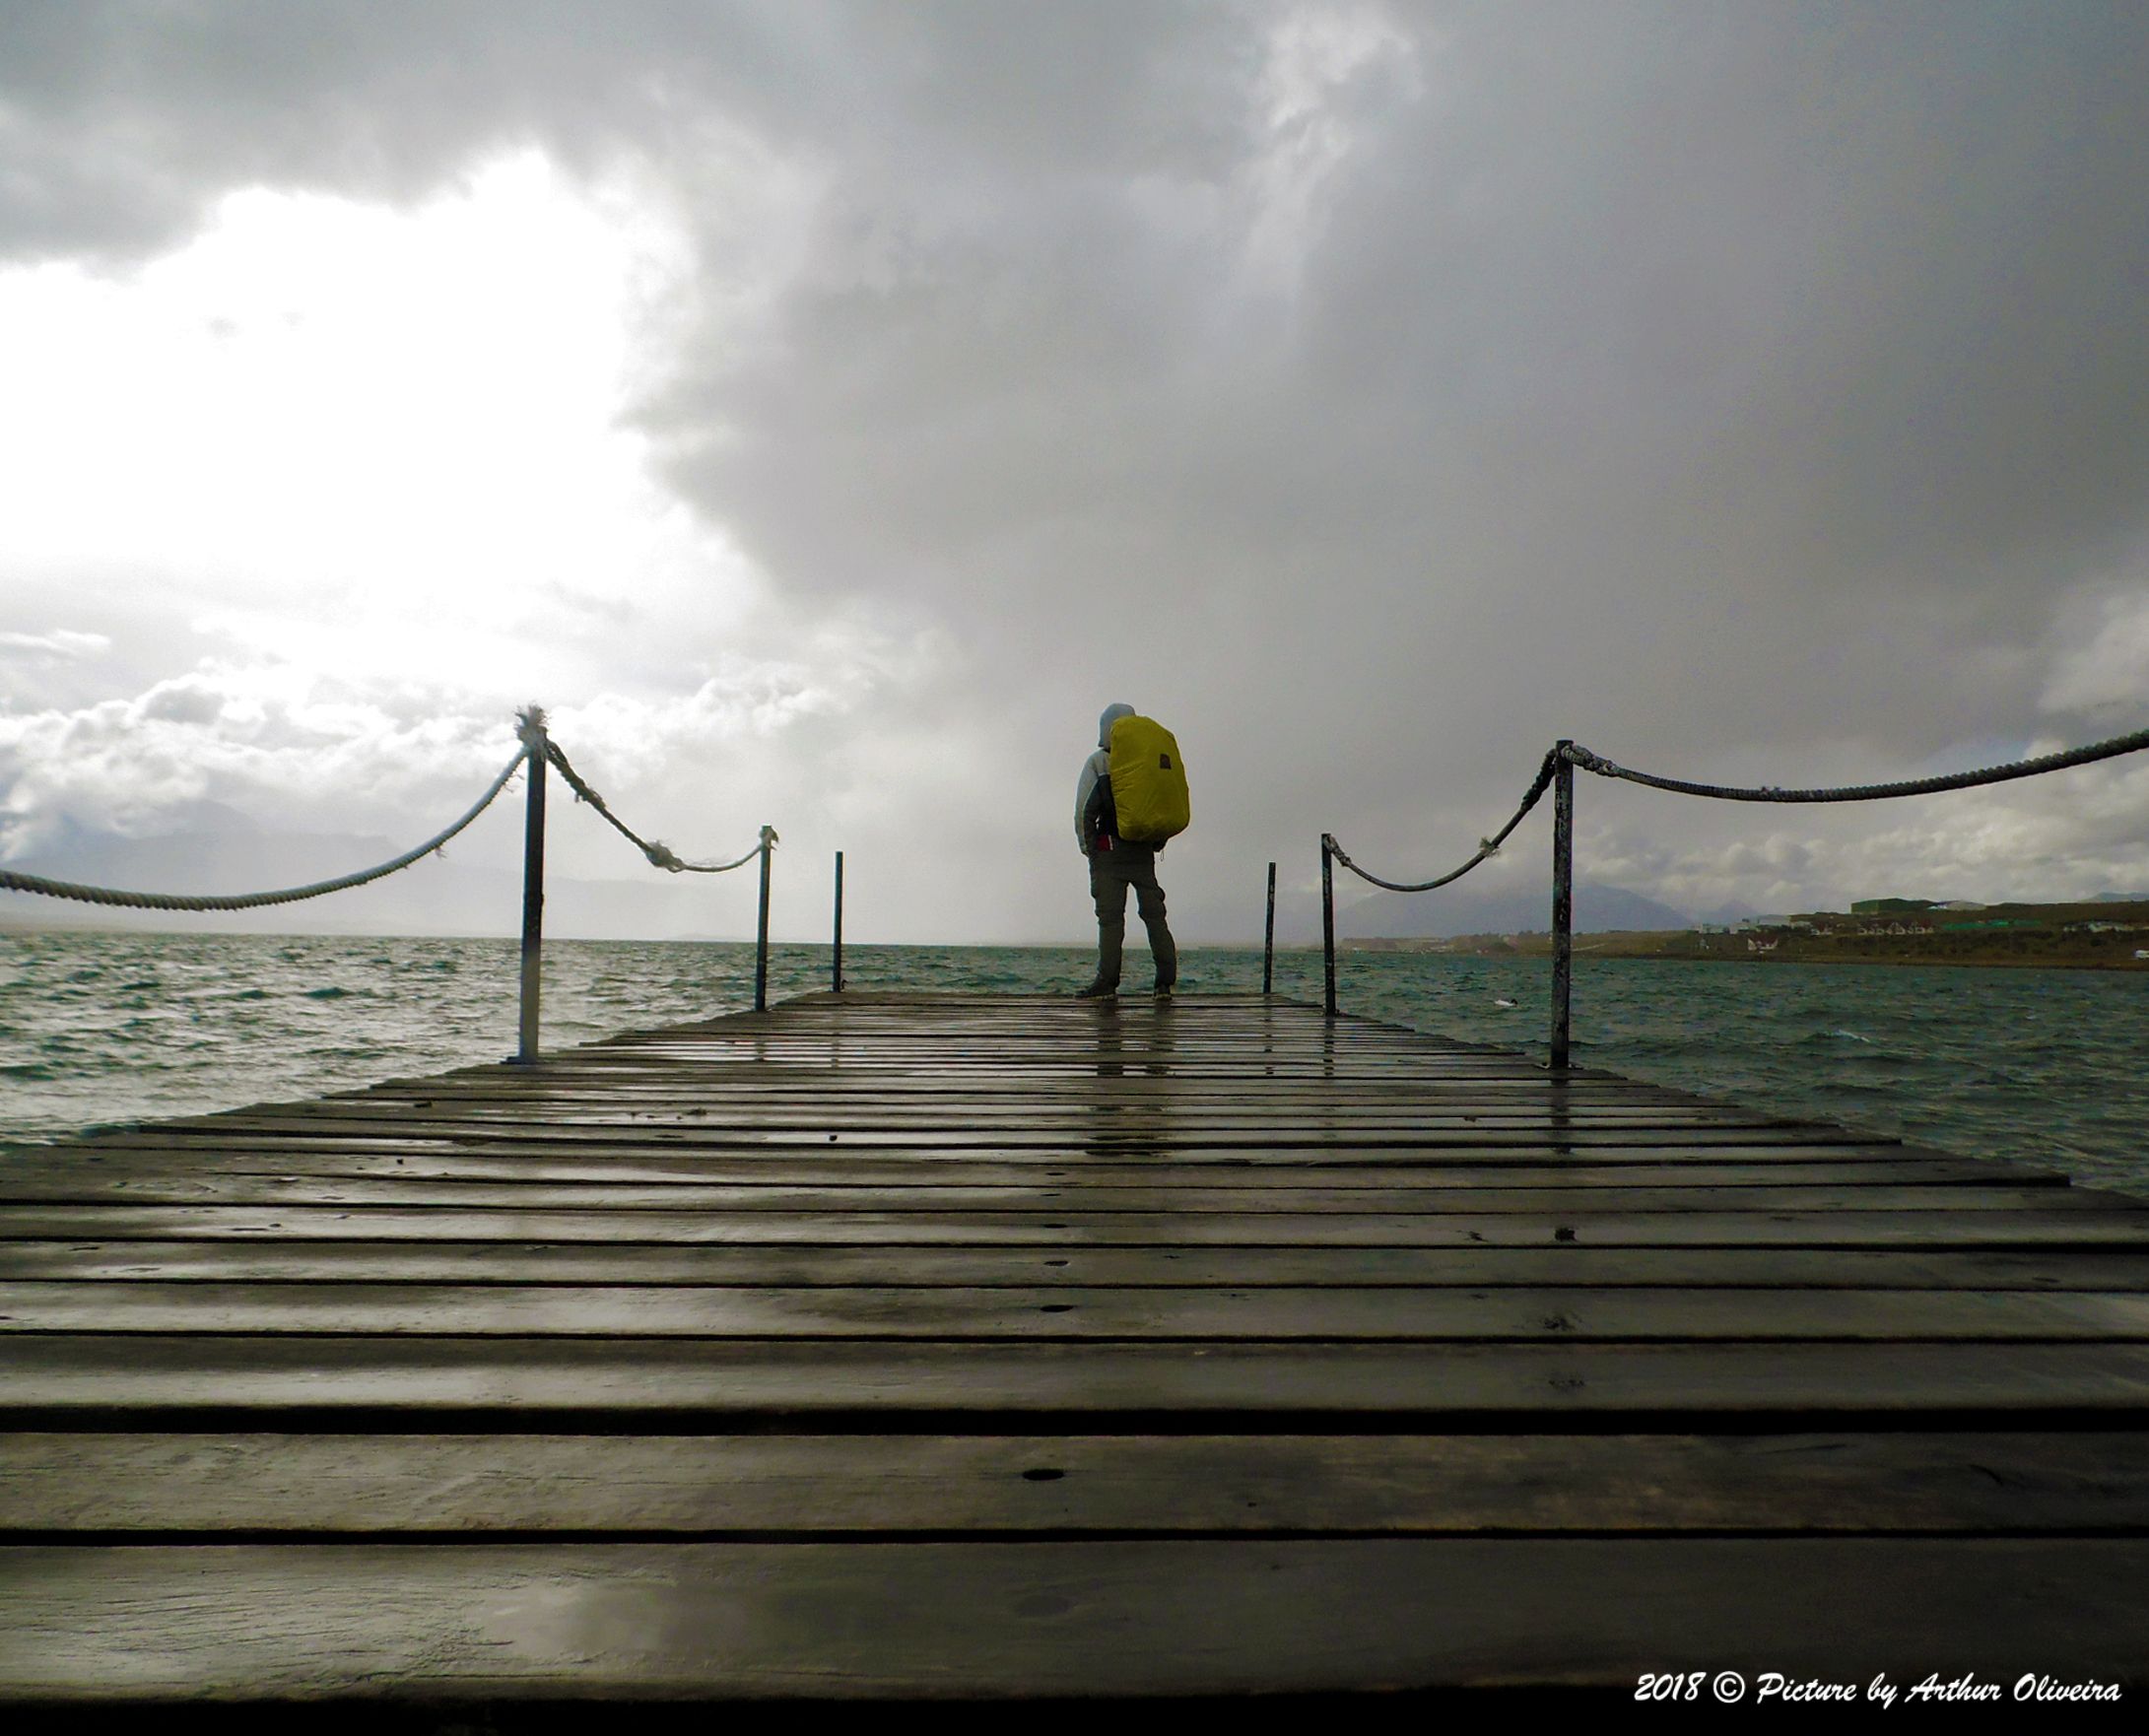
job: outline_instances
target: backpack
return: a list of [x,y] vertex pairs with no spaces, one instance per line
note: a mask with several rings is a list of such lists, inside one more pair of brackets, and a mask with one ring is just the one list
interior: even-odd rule
[[1159,845],[1187,829],[1190,819],[1189,789],[1177,744],[1170,731],[1153,719],[1137,715],[1120,718],[1110,726],[1108,786],[1116,817],[1110,833],[1127,842]]

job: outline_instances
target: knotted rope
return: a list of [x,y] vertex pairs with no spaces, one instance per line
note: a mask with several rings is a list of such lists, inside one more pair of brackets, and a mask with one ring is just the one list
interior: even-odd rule
[[546,757],[571,787],[578,801],[591,806],[611,826],[638,848],[651,865],[669,872],[711,873],[728,872],[745,865],[777,843],[777,835],[772,827],[763,826],[759,842],[740,857],[725,863],[700,863],[683,860],[661,841],[644,839],[618,818],[602,797],[576,771],[557,744],[546,741]]

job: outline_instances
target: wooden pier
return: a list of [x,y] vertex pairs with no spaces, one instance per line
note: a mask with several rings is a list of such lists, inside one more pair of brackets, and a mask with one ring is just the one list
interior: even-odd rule
[[1732,1671],[1842,1683],[2043,1675],[2149,1696],[2149,1206],[2063,1177],[1882,1141],[1252,995],[1123,1002],[843,993],[496,1067],[145,1127],[9,1160],[0,1185],[0,1699],[107,1704],[191,1699],[527,1707],[581,1701],[1161,1696],[1587,1687],[1629,1703],[1645,1672]]

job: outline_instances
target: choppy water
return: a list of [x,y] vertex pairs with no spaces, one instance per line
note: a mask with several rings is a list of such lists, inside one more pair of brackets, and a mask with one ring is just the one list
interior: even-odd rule
[[[1762,1107],[1840,1120],[1968,1153],[2056,1164],[2082,1176],[2149,1190],[2149,979],[2133,973],[1736,965],[1580,960],[1576,988],[1577,1060]],[[514,1046],[516,961],[511,941],[43,933],[0,935],[0,1142],[43,1141],[101,1125],[296,1097],[504,1057]],[[555,1048],[614,1032],[740,1010],[751,1003],[751,948],[725,944],[550,942],[546,953],[546,1046]],[[1526,1048],[1542,1044],[1548,980],[1545,962],[1347,954],[1340,995],[1342,1008],[1463,1038]],[[860,988],[1071,989],[1088,975],[1089,956],[1073,949],[846,948],[846,974]],[[1188,949],[1184,990],[1257,988],[1258,951]],[[772,999],[827,985],[827,949],[777,946],[772,953]],[[1278,991],[1318,998],[1318,954],[1279,955]]]

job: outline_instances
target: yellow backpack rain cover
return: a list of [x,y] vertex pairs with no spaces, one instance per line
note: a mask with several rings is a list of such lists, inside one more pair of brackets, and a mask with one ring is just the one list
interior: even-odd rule
[[1174,734],[1152,718],[1138,715],[1119,718],[1111,726],[1109,741],[1109,778],[1117,819],[1116,835],[1129,842],[1159,844],[1184,831],[1190,822],[1190,796],[1182,762]]

